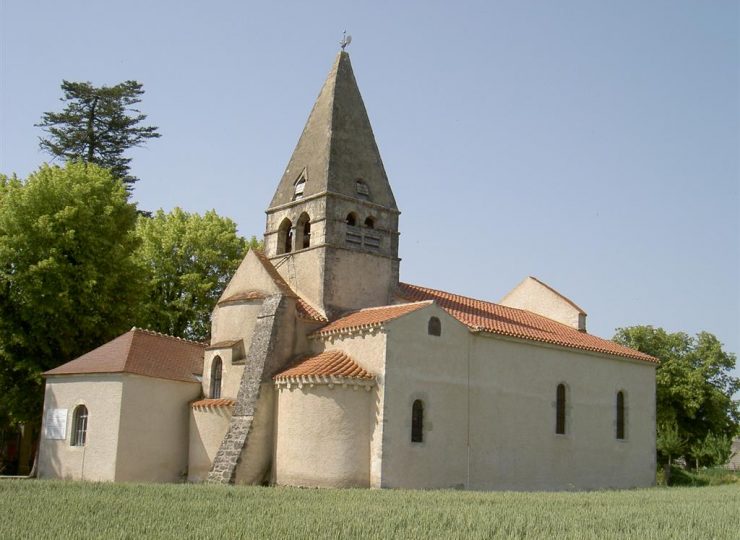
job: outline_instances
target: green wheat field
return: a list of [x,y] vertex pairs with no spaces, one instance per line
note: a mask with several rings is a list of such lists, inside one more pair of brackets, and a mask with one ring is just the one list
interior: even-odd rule
[[740,484],[617,491],[541,493],[373,490],[343,490],[182,485],[117,484],[27,480],[0,480],[0,538],[107,538],[426,538],[535,538],[539,539],[638,538],[740,539]]

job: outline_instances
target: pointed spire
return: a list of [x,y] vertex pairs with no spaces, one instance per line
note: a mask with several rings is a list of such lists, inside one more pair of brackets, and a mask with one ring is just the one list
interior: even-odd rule
[[396,203],[385,172],[365,107],[354,76],[348,53],[342,50],[338,54],[316,101],[270,206],[272,208],[294,201],[296,181],[305,178],[302,199],[327,191],[357,198],[357,181],[361,180],[368,187],[371,201],[397,211]]

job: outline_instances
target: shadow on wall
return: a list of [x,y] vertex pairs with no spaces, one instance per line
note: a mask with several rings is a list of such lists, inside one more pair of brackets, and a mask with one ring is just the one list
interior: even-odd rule
[[72,464],[69,459],[63,459],[62,454],[70,452],[70,436],[72,428],[72,410],[67,409],[65,423],[64,438],[47,438],[48,422],[47,414],[49,410],[59,409],[59,405],[53,393],[47,393],[44,404],[44,415],[39,441],[39,447],[38,478],[55,478],[67,480],[85,480],[84,470],[85,462],[84,455],[91,441],[88,440],[82,450],[78,463]]

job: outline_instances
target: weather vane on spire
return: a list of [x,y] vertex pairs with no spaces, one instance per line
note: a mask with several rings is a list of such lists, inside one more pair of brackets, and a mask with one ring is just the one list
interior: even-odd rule
[[342,40],[340,42],[341,49],[344,51],[346,47],[350,44],[352,40],[352,36],[347,34],[345,29],[344,31]]

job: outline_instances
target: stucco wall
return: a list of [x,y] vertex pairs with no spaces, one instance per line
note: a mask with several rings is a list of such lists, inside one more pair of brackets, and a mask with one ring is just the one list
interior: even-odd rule
[[[655,366],[642,362],[624,360],[555,348],[478,336],[473,341],[470,381],[483,382],[471,386],[471,488],[478,489],[568,489],[623,488],[653,485],[655,476]],[[561,382],[567,387],[566,435],[555,435],[556,389]],[[616,440],[616,395],[619,390],[625,392],[626,436],[624,440]]]
[[281,275],[296,293],[317,309],[323,312],[323,306],[321,302],[324,292],[324,264],[325,250],[320,247],[312,247],[307,249],[297,251],[285,256],[279,256],[270,260]]
[[222,364],[222,377],[220,398],[236,399],[245,365],[243,357],[234,364],[233,355],[235,349],[212,349],[206,351],[204,357],[204,363],[202,381],[202,391],[203,395],[209,398],[213,397],[211,387],[213,363],[216,357],[221,358]]
[[122,378],[123,384],[122,410],[119,435],[118,456],[116,467],[116,481],[156,482],[176,482],[185,480],[188,466],[189,422],[189,403],[200,395],[200,385],[196,383],[180,382],[128,374],[123,374]]
[[373,393],[362,388],[335,386],[331,389],[326,385],[304,386],[301,388],[281,388],[279,392],[277,417],[278,421],[275,466],[275,482],[280,485],[316,486],[323,487],[368,487],[370,483],[370,442],[372,427]]
[[212,407],[208,408],[191,408],[190,419],[188,470],[188,482],[202,482],[206,480],[212,464],[221,443],[228,429],[232,411],[230,407]]
[[527,310],[544,316],[580,330],[586,330],[586,314],[584,313],[563,297],[532,277],[528,277],[507,294],[499,303],[505,306]]
[[240,339],[251,336],[257,315],[261,308],[262,300],[251,300],[229,303],[215,308],[212,315],[212,332],[211,343],[214,344],[224,341]]
[[[653,365],[467,332],[463,326],[442,314],[443,339],[426,337],[426,320],[437,309],[434,305],[388,323],[388,349],[386,357],[382,483],[383,487],[467,487],[471,489],[503,489],[534,490],[620,488],[653,485],[655,469],[655,369]],[[568,387],[566,435],[555,435],[555,391],[560,382]],[[425,402],[424,443],[410,443],[411,405],[417,397]],[[626,393],[626,440],[616,440],[616,392]]]
[[[116,460],[118,445],[120,410],[123,387],[120,374],[90,375],[74,376],[51,376],[47,378],[45,393],[43,423],[46,423],[48,409],[67,409],[66,434],[64,440],[52,440],[44,438],[46,425],[42,426],[38,465],[40,478],[58,478],[75,480],[108,481],[115,480]],[[72,417],[75,407],[83,403],[89,411],[86,446],[76,447],[70,446],[70,438],[73,421]]]
[[[424,488],[457,488],[466,486],[467,472],[467,352],[469,336],[467,329],[436,306],[431,306],[412,313],[387,324],[387,350],[386,354],[382,481],[382,487]],[[411,414],[413,402],[417,399],[423,400],[424,408],[423,443],[411,442]],[[427,329],[430,316],[438,316],[442,325],[442,333],[440,337],[428,335]]]
[[390,303],[391,292],[397,283],[397,260],[387,257],[345,249],[333,248],[327,254],[325,282],[325,301],[327,306],[331,306],[335,315],[344,311],[359,309],[366,307],[386,305]]
[[350,336],[331,336],[327,338],[312,340],[313,350],[317,353],[330,349],[336,349],[344,351],[360,366],[376,377],[376,384],[370,391],[372,398],[370,452],[370,487],[377,488],[381,487],[381,479],[383,460],[383,435],[384,425],[383,416],[385,356],[386,352],[386,337],[385,333],[376,328],[356,333]]
[[242,451],[242,458],[236,468],[235,484],[259,484],[269,479],[271,465],[273,458],[275,411],[277,397],[272,382],[260,384],[259,395],[255,408],[255,412],[246,446]]

